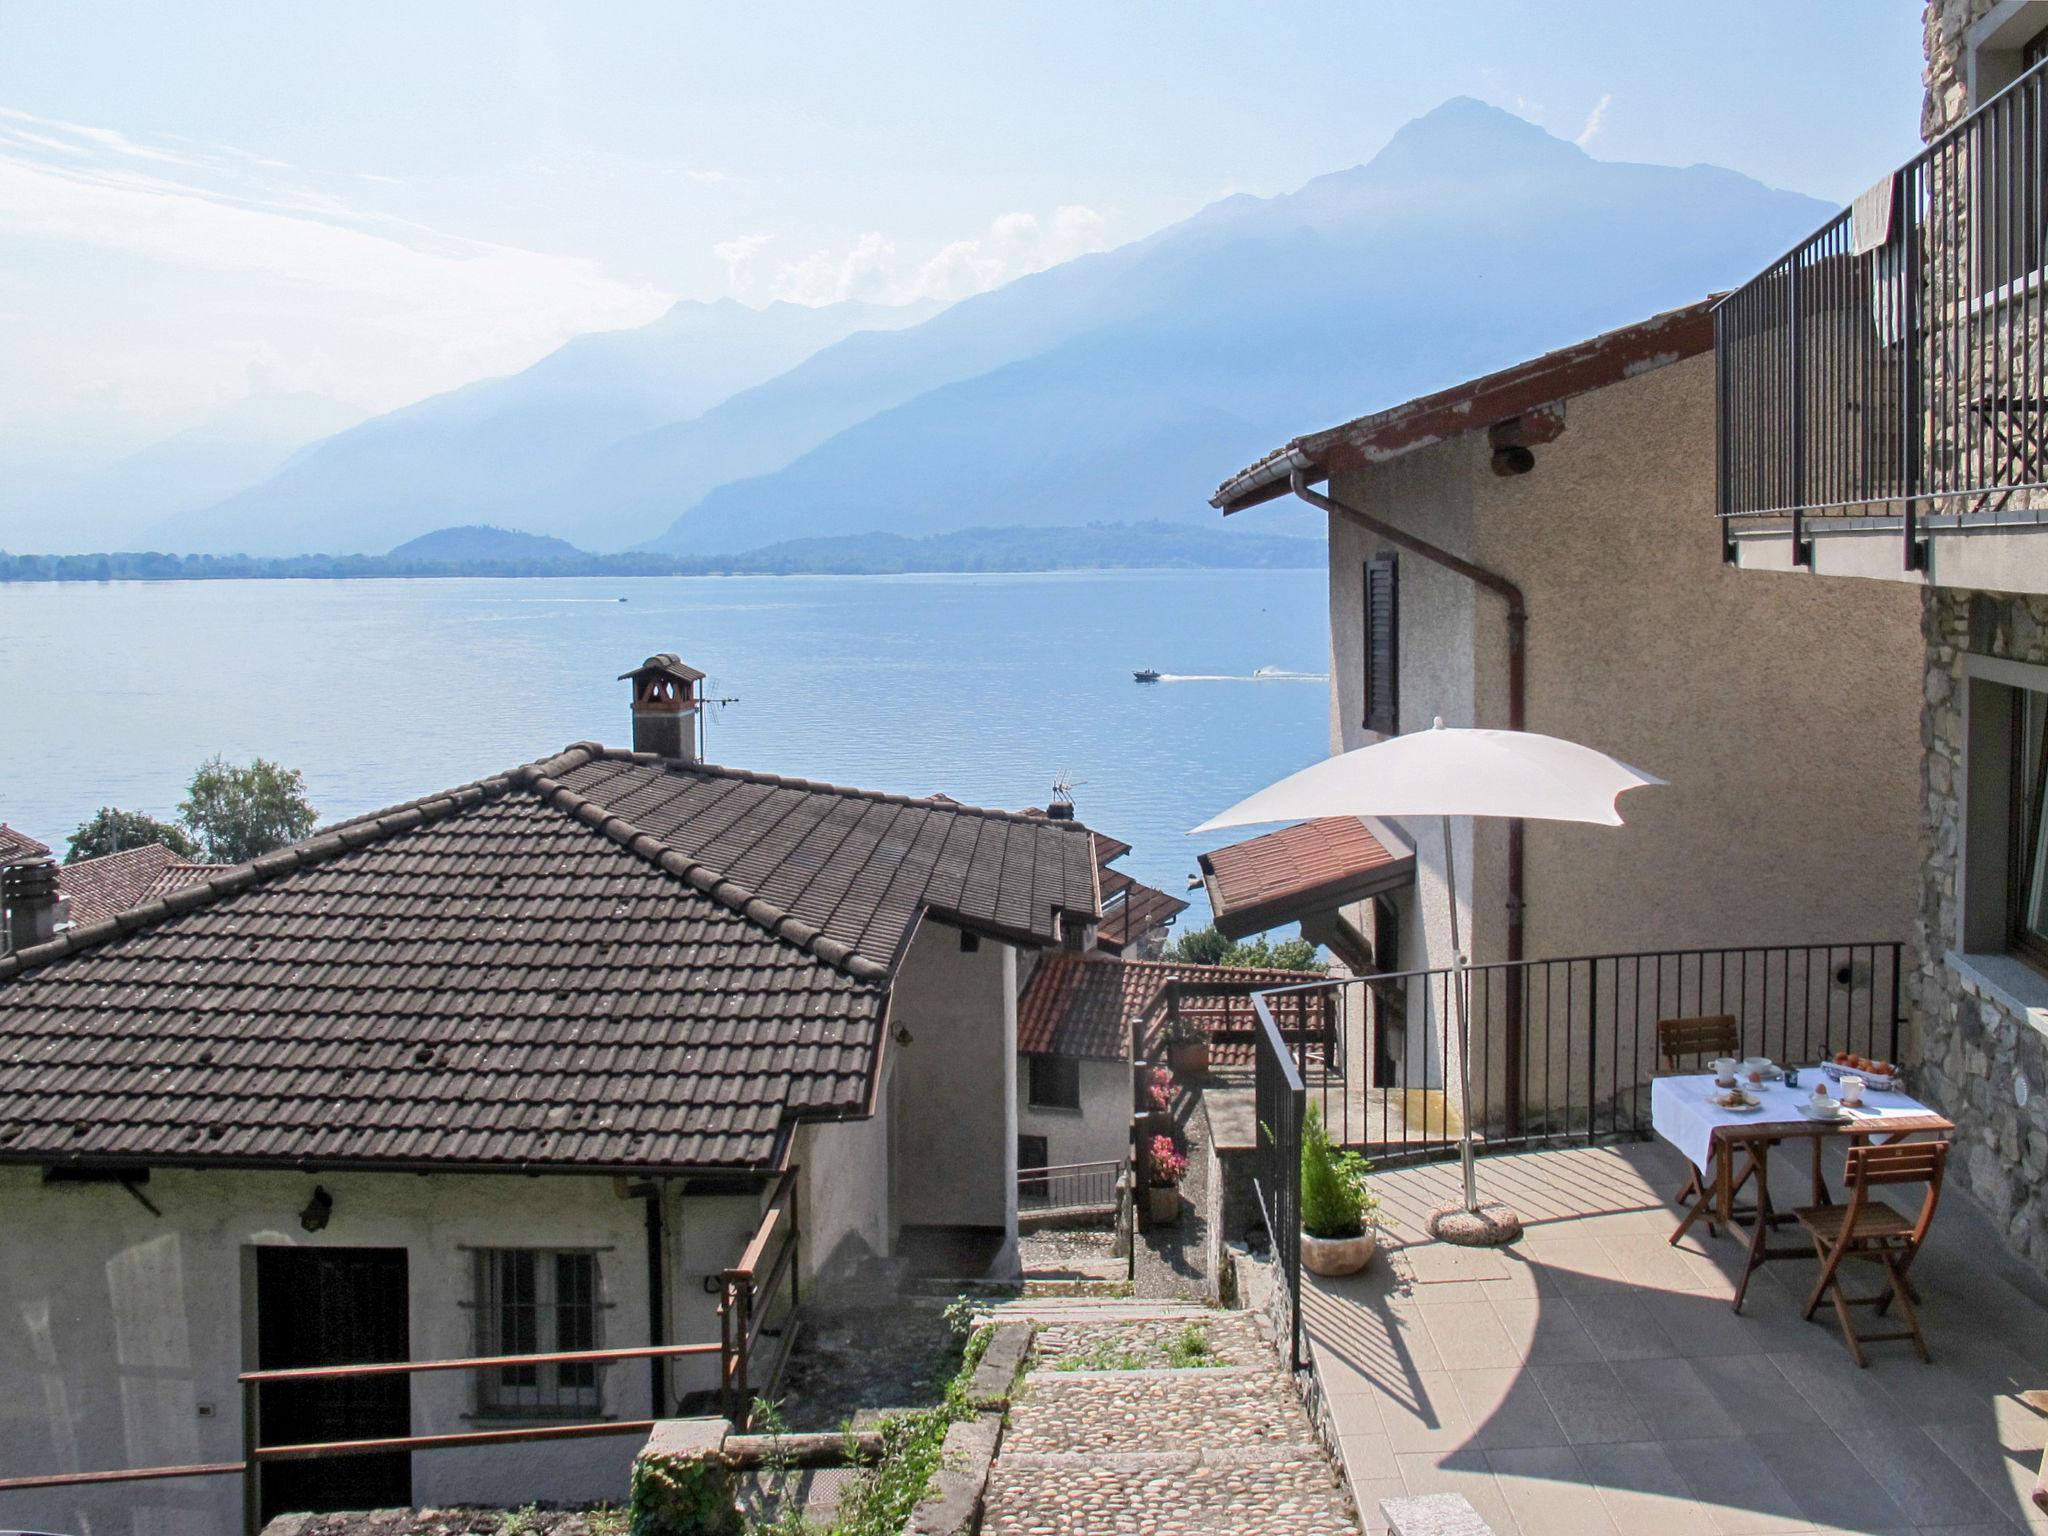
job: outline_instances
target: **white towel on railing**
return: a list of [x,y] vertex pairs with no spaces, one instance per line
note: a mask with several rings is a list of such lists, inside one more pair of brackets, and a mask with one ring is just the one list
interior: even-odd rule
[[1897,177],[1895,173],[1886,177],[1857,196],[1850,208],[1851,234],[1851,255],[1860,257],[1886,244],[1890,237],[1892,220],[1897,199]]

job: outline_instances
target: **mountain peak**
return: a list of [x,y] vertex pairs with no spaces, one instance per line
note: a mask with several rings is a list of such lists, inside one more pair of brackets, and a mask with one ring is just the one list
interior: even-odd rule
[[1586,160],[1581,148],[1510,112],[1466,95],[1448,100],[1400,128],[1369,165],[1379,175],[1424,176],[1461,175],[1563,165]]

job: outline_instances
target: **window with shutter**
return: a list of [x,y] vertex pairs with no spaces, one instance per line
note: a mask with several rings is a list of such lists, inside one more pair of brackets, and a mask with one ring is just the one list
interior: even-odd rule
[[1398,642],[1397,571],[1395,555],[1386,552],[1364,563],[1364,727],[1387,736],[1398,734]]

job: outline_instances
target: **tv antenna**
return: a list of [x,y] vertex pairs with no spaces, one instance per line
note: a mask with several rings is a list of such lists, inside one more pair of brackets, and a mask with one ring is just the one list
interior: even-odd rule
[[[699,753],[705,760],[709,760],[708,737],[708,728],[714,709],[738,704],[742,700],[737,696],[708,696],[699,697]],[[711,686],[711,681],[708,677],[705,681],[707,687]]]

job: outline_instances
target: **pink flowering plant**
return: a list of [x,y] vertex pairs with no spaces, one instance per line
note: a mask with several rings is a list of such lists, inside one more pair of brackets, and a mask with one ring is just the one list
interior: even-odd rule
[[1180,1151],[1171,1137],[1163,1134],[1153,1137],[1148,1153],[1147,1164],[1150,1182],[1156,1186],[1178,1186],[1186,1174],[1189,1164],[1187,1156]]
[[1145,1092],[1151,1107],[1156,1111],[1167,1111],[1171,1106],[1174,1089],[1173,1075],[1167,1068],[1154,1066],[1147,1075]]

